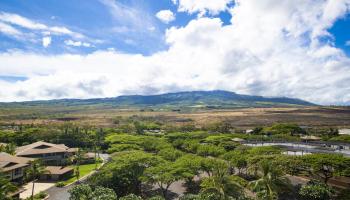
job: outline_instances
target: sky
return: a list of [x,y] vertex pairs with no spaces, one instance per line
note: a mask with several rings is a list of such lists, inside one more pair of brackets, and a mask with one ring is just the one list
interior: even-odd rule
[[0,102],[76,98],[92,98],[136,94],[157,94],[171,92],[201,90],[227,90],[242,94],[269,96],[282,96],[302,99],[324,105],[350,105],[350,0],[161,0],[44,0],[0,0]]

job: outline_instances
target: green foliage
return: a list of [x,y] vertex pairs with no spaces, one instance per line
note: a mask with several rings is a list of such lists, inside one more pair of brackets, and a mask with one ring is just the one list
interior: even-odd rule
[[114,191],[108,188],[101,187],[99,186],[94,189],[92,189],[89,185],[83,184],[82,184],[74,187],[69,190],[70,196],[69,200],[89,200],[87,199],[96,200],[117,200],[117,197]]
[[69,190],[70,196],[69,200],[85,200],[90,198],[92,193],[92,190],[90,186],[89,185],[81,184],[82,185],[78,185]]
[[98,173],[89,178],[89,184],[96,186],[102,186],[112,188],[116,192],[118,196],[123,196],[130,193],[140,194],[141,190],[141,177],[144,173],[144,170],[153,166],[156,166],[161,160],[160,158],[151,154],[138,151],[133,152],[124,152],[114,156],[112,161],[107,165],[101,169]]
[[307,167],[313,175],[323,179],[324,183],[328,184],[328,180],[336,175],[349,175],[350,158],[347,158],[340,154],[309,154],[311,155],[306,155],[302,157],[304,162],[308,165],[305,167]]
[[304,134],[305,132],[304,130],[300,128],[297,124],[293,124],[281,123],[279,124],[275,124],[270,127],[264,128],[264,130],[262,130],[266,133],[277,134],[287,134],[291,135],[300,134]]
[[65,185],[65,183],[63,182],[58,182],[54,185],[57,187],[64,187]]
[[161,190],[163,194],[164,198],[166,198],[168,190],[171,184],[176,181],[187,177],[190,173],[189,169],[184,168],[180,165],[169,162],[164,160],[159,162],[158,165],[145,169],[142,179],[144,181],[151,184],[157,184],[157,185]]
[[184,153],[183,152],[171,147],[172,148],[165,148],[159,151],[158,154],[161,157],[166,160],[170,161],[174,161],[180,157],[184,155]]
[[211,135],[207,137],[203,140],[203,142],[212,144],[217,145],[223,142],[231,141],[232,137],[229,135]]
[[290,187],[290,183],[289,179],[285,177],[283,171],[278,167],[274,165],[266,160],[265,160],[261,162],[260,163],[259,169],[262,175],[259,179],[251,182],[250,186],[257,194],[258,199],[263,199],[272,200],[277,198],[279,193],[288,191]]
[[225,153],[226,152],[224,148],[223,147],[207,144],[202,144],[197,147],[196,153],[201,156],[206,156],[204,157],[210,156],[217,157]]
[[139,145],[133,144],[112,144],[110,148],[108,149],[108,153],[111,153],[124,151],[141,150],[141,147]]
[[350,198],[350,189],[344,189],[340,191],[336,198],[338,200],[349,200]]
[[141,197],[134,194],[129,194],[129,195],[121,197],[121,198],[118,199],[120,200],[142,200],[142,198]]
[[334,191],[328,186],[326,184],[315,181],[311,181],[306,185],[302,186],[299,192],[299,194],[302,200],[328,200],[332,199],[332,198]]
[[350,143],[350,135],[342,135],[334,137],[333,136],[330,140],[329,138],[329,141],[336,142]]
[[153,197],[147,199],[149,200],[165,200],[165,198],[161,196],[155,196]]
[[263,146],[261,147],[256,147],[252,148],[249,150],[248,151],[249,154],[254,155],[269,155],[280,154],[282,153],[282,149],[278,147],[274,146]]
[[41,200],[47,197],[49,195],[45,192],[42,191],[38,193],[39,194],[34,195],[33,199],[30,197],[29,197],[24,200]]
[[205,129],[211,132],[222,133],[230,133],[233,128],[231,124],[227,122],[214,122],[216,123],[209,124],[209,125],[205,127]]
[[17,187],[11,183],[2,171],[0,171],[0,199],[6,200],[10,200],[9,199],[7,196],[8,194],[17,190]]

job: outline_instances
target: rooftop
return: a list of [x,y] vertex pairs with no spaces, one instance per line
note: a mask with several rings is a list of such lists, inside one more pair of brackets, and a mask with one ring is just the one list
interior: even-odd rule
[[1,152],[0,155],[0,167],[4,172],[23,167],[28,166],[28,163],[34,159],[18,157],[8,154],[4,152]]
[[73,167],[69,167],[53,166],[47,166],[45,169],[48,171],[44,174],[57,175],[62,175],[75,169],[71,168]]
[[30,144],[16,148],[16,155],[19,156],[34,155],[38,154],[57,153],[71,152],[72,149],[71,149],[63,144],[54,144],[41,141]]

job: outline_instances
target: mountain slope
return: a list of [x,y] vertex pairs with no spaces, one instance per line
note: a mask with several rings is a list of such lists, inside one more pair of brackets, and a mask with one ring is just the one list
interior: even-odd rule
[[157,95],[136,95],[122,96],[111,98],[87,99],[65,99],[42,101],[35,101],[11,103],[2,103],[3,105],[12,106],[20,106],[18,105],[27,106],[84,106],[88,105],[122,107],[202,107],[217,108],[244,107],[264,107],[287,106],[313,106],[314,104],[303,100],[283,97],[271,98],[259,96],[242,95],[226,91],[216,90],[214,91],[195,91],[185,92],[169,93]]

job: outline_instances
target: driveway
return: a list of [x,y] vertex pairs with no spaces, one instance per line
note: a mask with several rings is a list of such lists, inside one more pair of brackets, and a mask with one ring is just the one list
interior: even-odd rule
[[[70,195],[68,191],[76,185],[76,183],[74,183],[70,185],[65,187],[60,188],[55,186],[52,187],[47,189],[45,192],[47,192],[49,195],[49,200],[69,200]],[[100,156],[103,160],[104,164],[109,161],[110,157],[109,154],[100,154]],[[88,177],[89,176],[93,174],[93,173],[90,174],[80,179],[80,183],[81,181],[83,183]]]
[[[39,192],[44,191],[54,186],[56,184],[54,183],[40,182],[36,182],[34,188],[34,194],[38,194]],[[20,194],[20,198],[23,199],[30,197],[32,192],[32,182],[30,182],[25,185],[22,187],[26,190]]]

